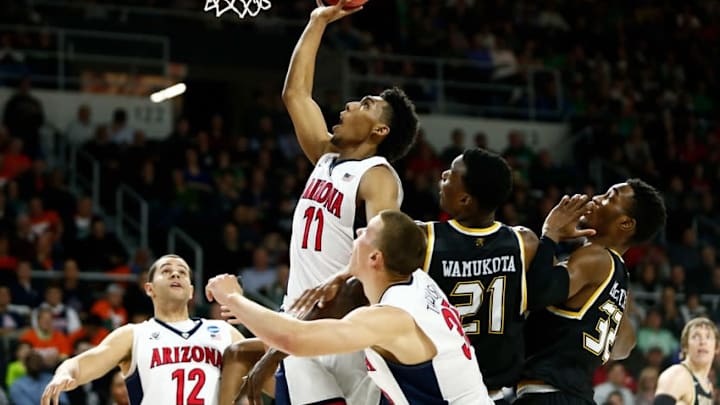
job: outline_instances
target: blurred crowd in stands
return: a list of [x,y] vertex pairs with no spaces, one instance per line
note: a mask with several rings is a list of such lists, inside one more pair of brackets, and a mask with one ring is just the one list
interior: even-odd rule
[[[507,134],[507,148],[496,151],[506,157],[516,172],[513,195],[498,213],[499,221],[528,226],[538,233],[546,214],[564,193],[600,193],[611,184],[636,175],[663,190],[669,213],[667,228],[653,244],[630,250],[625,256],[633,282],[628,315],[638,331],[638,344],[629,360],[608,364],[596,372],[597,403],[650,404],[659,372],[678,358],[679,333],[686,320],[703,314],[720,323],[720,212],[717,200],[720,189],[720,127],[716,121],[718,82],[714,68],[718,63],[719,8],[712,1],[668,2],[575,1],[425,0],[421,1],[376,1],[355,19],[347,19],[333,27],[331,44],[340,49],[360,49],[490,61],[503,69],[497,80],[523,81],[526,68],[536,65],[560,69],[564,86],[563,103],[571,129],[572,157],[558,162],[548,150],[532,150],[521,131]],[[278,91],[257,90],[242,125],[229,129],[220,113],[205,123],[180,116],[173,132],[161,141],[148,140],[143,129],[128,126],[126,110],[117,109],[111,122],[96,122],[91,106],[82,106],[74,122],[60,134],[100,162],[102,177],[99,201],[73,192],[47,144],[41,104],[26,81],[4,107],[0,143],[0,332],[3,383],[12,396],[14,383],[27,390],[42,371],[66,356],[87,349],[118,325],[151,317],[152,309],[142,289],[145,272],[155,256],[164,253],[167,230],[178,226],[203,243],[205,278],[225,271],[243,275],[246,289],[271,304],[281,302],[288,271],[287,251],[293,207],[312,168],[298,147]],[[465,147],[487,146],[487,134],[454,130],[443,150],[434,150],[422,137],[409,155],[396,164],[405,188],[404,210],[418,220],[443,219],[436,200],[439,175]],[[113,233],[114,193],[120,183],[128,185],[146,199],[150,208],[150,246],[135,248]],[[22,59],[20,35],[5,34],[0,45],[0,69],[22,65],[27,74],[36,70]],[[74,390],[71,404],[109,403],[114,376],[108,376],[101,385]],[[77,280],[80,274],[91,271],[138,275],[137,283],[91,283]],[[285,17],[304,19],[314,2],[305,0],[272,5]],[[343,103],[336,95],[319,100],[329,125],[334,125]],[[136,6],[196,8],[195,2],[149,0],[119,2]],[[56,279],[32,278],[32,269],[62,274]]]

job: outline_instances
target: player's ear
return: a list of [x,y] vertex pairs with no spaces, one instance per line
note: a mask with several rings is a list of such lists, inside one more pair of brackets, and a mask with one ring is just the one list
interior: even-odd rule
[[620,224],[621,229],[626,232],[632,232],[635,230],[636,224],[636,220],[628,216],[623,216],[623,217]]
[[385,124],[381,123],[377,123],[374,127],[372,131],[372,134],[378,137],[384,138],[385,137],[389,134],[390,130],[390,128]]
[[152,283],[148,282],[147,281],[144,285],[144,289],[147,296],[152,298],[153,294],[153,288]]
[[188,300],[191,300],[193,298],[194,294],[194,286],[192,285],[190,285],[190,290]]

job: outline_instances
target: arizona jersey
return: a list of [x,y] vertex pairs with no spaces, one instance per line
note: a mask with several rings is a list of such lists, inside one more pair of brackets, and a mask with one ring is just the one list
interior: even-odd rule
[[521,236],[513,228],[497,222],[487,228],[466,228],[454,220],[427,223],[428,247],[424,267],[430,276],[448,296],[451,304],[457,308],[461,316],[465,333],[474,346],[487,387],[491,391],[513,386],[519,379],[524,359],[524,342],[523,329],[526,306],[526,288],[524,256],[524,247]]
[[218,401],[221,371],[224,349],[232,343],[231,326],[226,322],[217,320],[195,319],[194,327],[187,331],[181,331],[159,320],[152,318],[133,327],[133,343],[131,364],[126,381],[131,405],[190,405],[195,404],[216,405]]
[[540,380],[562,391],[578,397],[589,404],[594,404],[593,398],[592,375],[597,368],[609,360],[617,331],[625,309],[629,277],[623,259],[611,250],[607,250],[612,259],[610,272],[607,277],[581,308],[569,308],[562,306],[551,306],[541,310],[531,312],[526,323],[526,341],[527,357],[523,377],[529,380]]
[[396,172],[385,158],[377,156],[361,160],[337,160],[338,153],[329,153],[321,156],[307,182],[304,190],[296,206],[293,219],[290,247],[290,269],[285,306],[297,299],[305,290],[316,286],[347,266],[351,253],[354,236],[354,223],[358,205],[357,192],[360,181],[367,170],[376,166],[386,166],[396,178],[398,189],[398,207],[403,197],[401,182]]
[[434,344],[437,352],[433,359],[417,365],[402,365],[386,359],[371,348],[365,349],[368,373],[389,401],[395,405],[471,404],[475,405],[491,403],[479,369],[473,348],[469,345],[463,332],[457,310],[448,303],[447,298],[433,280],[419,269],[413,274],[409,283],[392,285],[384,293],[378,304],[392,306],[403,310],[411,315],[417,325]]

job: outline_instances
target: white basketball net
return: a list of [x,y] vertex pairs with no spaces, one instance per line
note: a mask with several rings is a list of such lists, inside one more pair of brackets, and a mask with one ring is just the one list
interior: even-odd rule
[[203,11],[215,11],[216,17],[220,17],[226,12],[231,11],[236,13],[241,20],[247,15],[254,17],[258,15],[261,11],[270,9],[271,5],[270,0],[207,0]]

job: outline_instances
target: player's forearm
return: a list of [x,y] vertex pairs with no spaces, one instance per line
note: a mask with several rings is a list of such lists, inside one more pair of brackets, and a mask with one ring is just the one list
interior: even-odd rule
[[232,314],[256,336],[269,346],[276,348],[281,351],[292,355],[293,340],[296,339],[300,326],[301,321],[289,317],[270,310],[238,294],[233,294],[228,297],[226,305]]
[[629,357],[632,350],[636,345],[637,341],[637,336],[627,314],[624,314],[618,327],[618,330],[611,354],[611,360],[621,360]]
[[314,77],[316,60],[317,54],[323,34],[328,23],[320,18],[311,17],[309,22],[295,47],[291,60],[282,94],[284,99],[298,96],[307,97],[311,97]]

